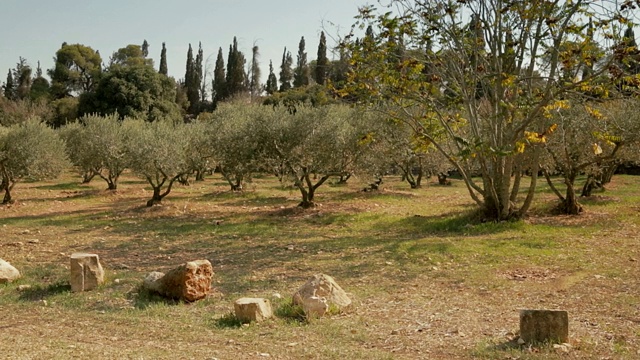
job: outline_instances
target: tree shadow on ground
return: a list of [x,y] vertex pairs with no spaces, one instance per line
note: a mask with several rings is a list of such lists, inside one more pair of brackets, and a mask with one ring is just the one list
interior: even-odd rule
[[37,285],[27,289],[21,291],[19,299],[23,301],[37,301],[41,300],[63,293],[70,292],[71,288],[70,284],[66,281],[59,281],[45,286],[41,285]]
[[150,291],[142,286],[139,286],[137,291],[128,294],[129,299],[133,301],[133,305],[136,309],[143,310],[155,305],[166,305],[170,306],[177,305],[184,303],[183,301],[168,298],[164,297],[159,294]]

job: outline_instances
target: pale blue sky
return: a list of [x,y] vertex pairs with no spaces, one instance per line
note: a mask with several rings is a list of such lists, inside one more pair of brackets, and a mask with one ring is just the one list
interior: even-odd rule
[[38,59],[44,72],[53,66],[53,57],[63,42],[83,44],[99,50],[105,64],[114,51],[129,44],[141,44],[145,38],[150,43],[150,56],[158,67],[162,41],[166,42],[169,74],[177,78],[184,78],[186,54],[190,42],[197,52],[198,41],[202,42],[205,58],[210,57],[210,71],[213,71],[218,48],[222,47],[226,65],[227,53],[234,36],[238,37],[239,47],[250,60],[252,43],[257,42],[261,52],[262,82],[266,80],[269,59],[273,60],[274,68],[278,74],[284,47],[291,51],[295,62],[300,37],[304,35],[309,62],[316,58],[320,31],[324,28],[328,40],[328,45],[332,45],[331,37],[348,33],[359,6],[375,3],[375,0],[189,0],[178,1],[159,0],[0,0],[0,82],[4,82],[9,68],[14,68],[20,55],[35,69]]

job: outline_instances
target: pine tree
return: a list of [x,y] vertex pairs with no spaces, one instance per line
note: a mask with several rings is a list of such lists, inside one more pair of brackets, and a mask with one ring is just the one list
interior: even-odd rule
[[305,50],[305,40],[303,35],[299,43],[299,48],[297,56],[297,62],[296,67],[294,73],[294,79],[293,84],[294,88],[303,87],[309,85],[309,67],[307,61],[307,54]]
[[11,69],[9,69],[6,81],[4,87],[4,95],[7,99],[12,100],[16,99],[15,98],[15,86]]
[[265,91],[270,95],[271,95],[278,91],[278,84],[276,76],[274,73],[274,69],[273,66],[272,61],[270,61],[269,68],[269,73],[265,87]]
[[318,46],[316,67],[315,70],[315,81],[319,84],[323,85],[326,83],[329,63],[327,56],[326,39],[324,32],[321,32],[319,46]]
[[223,100],[227,97],[227,90],[225,74],[225,66],[223,58],[222,48],[220,48],[218,53],[214,71],[213,88],[213,97],[214,103]]
[[258,59],[259,57],[259,49],[257,45],[254,45],[252,49],[252,58],[250,71],[249,84],[249,88],[252,99],[260,95],[261,91],[260,81],[261,73]]
[[164,41],[162,44],[161,58],[160,60],[159,73],[164,75],[168,75],[168,70],[166,54],[166,47]]
[[150,45],[148,43],[146,39],[143,42],[142,46],[141,44],[141,50],[144,58],[147,58],[149,54],[149,49]]
[[291,67],[293,62],[291,53],[287,51],[286,47],[285,47],[282,60],[280,75],[280,91],[286,91],[291,89],[291,81],[293,77],[293,73]]

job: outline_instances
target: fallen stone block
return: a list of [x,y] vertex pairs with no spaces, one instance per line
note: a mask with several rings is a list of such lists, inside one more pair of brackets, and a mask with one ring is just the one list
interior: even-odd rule
[[1,258],[0,260],[0,284],[9,283],[17,279],[21,276],[19,271],[9,263]]
[[323,316],[328,310],[331,305],[341,309],[350,305],[351,301],[343,289],[337,284],[333,278],[325,274],[317,274],[313,276],[301,287],[297,291],[293,296],[293,304],[301,306],[304,310],[306,315]]
[[99,257],[97,254],[79,253],[75,253],[71,255],[70,267],[71,273],[70,280],[71,290],[74,292],[88,291],[96,288],[104,282],[104,271],[99,261]]
[[190,302],[196,301],[206,297],[210,290],[213,273],[212,264],[207,260],[196,260],[181,265],[164,274],[160,272],[151,272],[145,279],[142,286],[150,291],[152,291],[169,298],[182,300]]
[[254,321],[259,322],[272,317],[273,313],[270,301],[268,299],[260,298],[240,298],[234,302],[234,308],[236,317],[241,321],[245,323]]
[[567,311],[551,310],[520,310],[520,337],[527,343],[566,343],[568,340],[568,315]]

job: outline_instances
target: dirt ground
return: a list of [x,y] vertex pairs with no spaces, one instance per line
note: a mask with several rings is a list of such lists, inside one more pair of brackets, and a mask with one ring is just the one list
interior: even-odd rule
[[[18,184],[14,192],[17,203],[0,207],[0,256],[21,270],[24,276],[15,283],[0,285],[0,359],[63,359],[92,357],[99,359],[600,359],[640,359],[640,202],[635,194],[640,184],[638,177],[618,177],[606,192],[585,201],[586,213],[580,216],[552,216],[540,204],[524,222],[501,224],[478,224],[464,221],[464,213],[473,207],[461,183],[450,187],[431,186],[414,191],[397,181],[391,181],[377,194],[360,193],[358,184],[320,188],[317,209],[297,210],[297,192],[282,188],[272,179],[257,179],[245,194],[233,194],[217,179],[176,188],[158,207],[143,207],[150,194],[142,181],[127,175],[116,192],[104,191],[100,181],[80,186],[71,173],[56,181]],[[313,273],[331,274],[352,298],[354,304],[337,315],[308,322],[282,317],[257,324],[238,326],[225,321],[235,299],[245,296],[268,297],[276,308],[285,306],[293,292]],[[148,271],[165,271],[187,260],[210,259],[216,272],[210,297],[191,305],[145,297],[139,287]],[[563,345],[517,345],[520,309],[560,309],[569,311],[570,341]],[[70,253],[81,251],[98,253],[107,273],[106,284],[94,292],[70,293],[67,283]],[[536,203],[553,202],[552,195],[541,193]],[[20,292],[19,285],[32,286]]]

